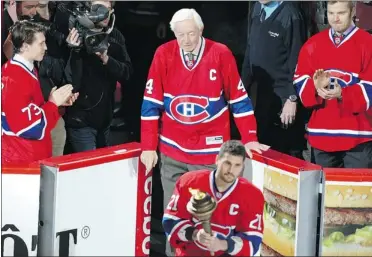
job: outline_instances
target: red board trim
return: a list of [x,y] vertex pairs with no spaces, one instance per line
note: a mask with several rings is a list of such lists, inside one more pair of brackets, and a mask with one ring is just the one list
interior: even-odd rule
[[253,155],[253,160],[257,161],[276,168],[295,174],[297,174],[302,171],[308,171],[321,170],[322,168],[321,166],[313,164],[285,154],[269,149],[261,154],[255,153]]
[[24,164],[22,165],[10,164],[2,165],[1,169],[1,173],[4,174],[19,175],[17,174],[26,175],[40,175],[40,167],[38,163],[32,163],[28,165]]
[[357,169],[337,168],[324,168],[323,170],[326,182],[327,181],[348,182],[372,182],[372,169]]
[[141,150],[139,143],[132,143],[124,144],[111,147],[102,148],[100,149],[67,155],[56,157],[49,158],[40,162],[42,165],[54,167],[58,168],[59,172],[69,171],[69,170],[96,165],[103,163],[111,162],[140,156]]

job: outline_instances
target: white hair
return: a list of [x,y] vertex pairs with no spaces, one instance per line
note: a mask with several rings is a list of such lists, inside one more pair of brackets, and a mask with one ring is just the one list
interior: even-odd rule
[[195,23],[200,30],[204,29],[204,25],[200,15],[194,10],[196,9],[189,9],[185,8],[177,11],[173,16],[170,22],[170,27],[172,31],[174,31],[176,22],[180,22],[186,20],[194,20]]

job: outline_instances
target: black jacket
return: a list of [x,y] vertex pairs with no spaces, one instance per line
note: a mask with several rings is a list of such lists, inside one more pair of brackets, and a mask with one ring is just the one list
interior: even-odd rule
[[242,79],[245,86],[249,87],[251,83],[257,83],[257,89],[269,95],[271,91],[284,103],[290,95],[297,95],[293,83],[293,76],[296,65],[299,52],[302,46],[307,39],[306,23],[304,20],[300,11],[294,3],[283,1],[265,22],[260,22],[261,3],[256,3],[253,10],[251,22],[250,34],[248,35],[246,51],[242,71]]
[[65,116],[66,127],[73,127],[77,128],[86,127],[91,127],[97,129],[102,129],[108,127],[112,119],[114,104],[114,94],[116,87],[118,81],[122,82],[128,79],[132,72],[132,66],[131,61],[126,49],[124,36],[115,28],[109,35],[108,61],[106,65],[102,63],[99,57],[93,54],[87,54],[84,48],[78,52],[72,50],[67,69],[67,80],[74,86],[74,90],[80,94],[73,106],[67,108]]

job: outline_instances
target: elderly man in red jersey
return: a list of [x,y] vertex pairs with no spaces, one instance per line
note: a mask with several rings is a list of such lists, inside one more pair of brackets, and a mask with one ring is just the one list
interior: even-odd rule
[[[204,26],[200,15],[193,9],[181,9],[175,13],[170,23],[171,28],[175,35],[176,39],[161,45],[156,51],[149,73],[142,106],[141,123],[141,142],[143,150],[141,160],[148,170],[156,165],[158,157],[156,152],[159,142],[159,149],[161,153],[161,173],[164,192],[164,204],[169,201],[177,179],[186,172],[203,168],[215,169],[215,157],[218,153],[222,143],[230,139],[229,108],[233,114],[236,123],[239,130],[248,155],[252,156],[252,150],[259,152],[268,148],[257,142],[256,131],[256,122],[251,103],[239,75],[234,57],[229,49],[223,44],[206,39],[202,35]],[[159,131],[159,119],[161,125]]]

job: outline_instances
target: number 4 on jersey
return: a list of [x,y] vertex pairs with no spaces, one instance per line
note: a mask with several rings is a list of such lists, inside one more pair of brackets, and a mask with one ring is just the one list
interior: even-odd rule
[[153,79],[149,79],[146,84],[146,93],[148,94],[152,94],[153,90]]
[[242,92],[245,92],[246,91],[244,85],[240,79],[238,86],[237,90],[238,88],[238,90],[242,90]]

